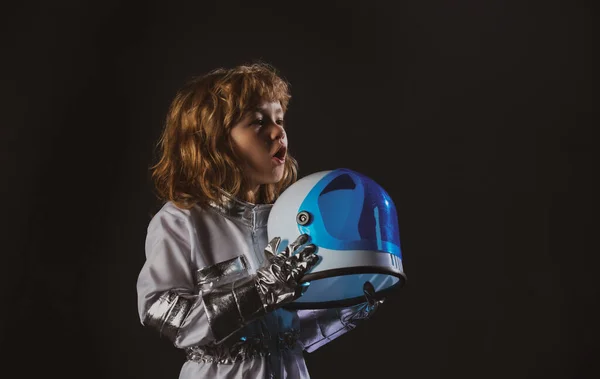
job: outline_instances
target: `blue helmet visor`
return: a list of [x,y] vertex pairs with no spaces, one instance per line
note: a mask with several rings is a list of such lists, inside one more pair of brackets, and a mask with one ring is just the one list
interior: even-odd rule
[[312,243],[320,247],[336,250],[365,250],[387,252],[395,255],[401,258],[400,240],[396,208],[391,198],[384,189],[368,177],[348,169],[338,169],[332,171],[323,177],[311,190],[302,203],[298,212],[304,211],[309,213],[310,217],[309,221],[303,225],[299,223],[299,232],[310,234]]

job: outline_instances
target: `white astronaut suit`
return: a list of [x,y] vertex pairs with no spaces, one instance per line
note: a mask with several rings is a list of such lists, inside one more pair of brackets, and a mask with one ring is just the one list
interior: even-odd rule
[[166,203],[149,223],[145,247],[146,260],[139,274],[137,284],[139,317],[143,325],[152,327],[171,340],[176,347],[184,350],[188,359],[181,368],[179,379],[204,378],[285,378],[294,379],[309,378],[302,351],[311,352],[352,329],[356,324],[344,321],[356,319],[357,307],[311,310],[288,310],[280,307],[242,327],[222,340],[218,340],[215,333],[221,326],[209,318],[202,294],[240,279],[251,276],[266,263],[264,250],[267,243],[267,222],[272,205],[247,203],[228,196],[225,206],[213,204],[203,208],[195,206],[189,210],[180,209],[170,202]]

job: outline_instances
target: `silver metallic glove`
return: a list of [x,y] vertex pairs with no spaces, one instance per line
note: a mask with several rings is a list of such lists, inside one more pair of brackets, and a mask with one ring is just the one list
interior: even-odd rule
[[283,252],[276,254],[281,240],[278,236],[271,240],[264,251],[268,261],[266,267],[257,270],[256,274],[212,289],[203,294],[203,300],[208,320],[217,343],[221,342],[245,325],[282,305],[293,301],[301,296],[306,287],[299,283],[304,274],[318,262],[318,257],[314,254],[316,247],[311,244],[302,247],[308,240],[308,235],[303,234],[285,248]]
[[[265,254],[269,262],[267,266],[258,270],[256,274],[257,278],[256,283],[266,311],[269,312],[284,304],[291,302],[302,295],[302,290],[307,287],[299,286],[300,280],[306,272],[316,264],[318,260],[318,256],[314,255],[316,248],[314,244],[307,245],[302,249],[298,248],[308,241],[308,235],[302,234],[292,243],[286,246],[285,250],[277,255],[277,252],[281,239],[277,237],[271,240],[265,249]],[[294,253],[298,250],[297,254]]]
[[373,315],[385,300],[386,299],[377,299],[373,285],[368,281],[363,284],[363,290],[366,301],[353,307],[352,312],[342,318],[342,323],[346,326],[352,328],[356,327],[360,322],[368,319],[373,316]]

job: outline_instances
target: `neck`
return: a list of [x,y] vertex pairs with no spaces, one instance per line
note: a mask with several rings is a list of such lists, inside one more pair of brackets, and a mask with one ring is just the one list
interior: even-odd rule
[[260,187],[261,186],[256,186],[249,189],[242,190],[240,194],[242,198],[242,200],[255,204],[256,203]]

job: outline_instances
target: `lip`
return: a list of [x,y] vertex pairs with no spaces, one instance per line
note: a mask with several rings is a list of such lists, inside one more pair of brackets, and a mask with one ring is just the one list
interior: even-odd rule
[[282,165],[285,163],[285,159],[286,158],[282,159],[276,157],[272,157],[272,161],[273,161],[278,165]]
[[[287,155],[287,146],[283,144],[281,144],[276,146],[275,151],[274,151],[271,153],[272,159],[276,161],[278,163],[282,163],[284,162]],[[283,153],[282,158],[280,158],[276,157],[277,153],[282,150],[283,150]]]

